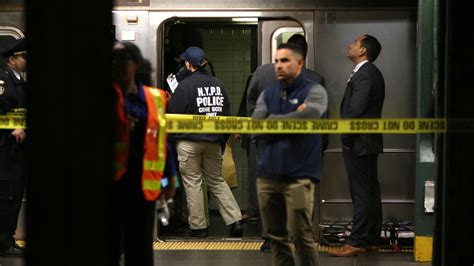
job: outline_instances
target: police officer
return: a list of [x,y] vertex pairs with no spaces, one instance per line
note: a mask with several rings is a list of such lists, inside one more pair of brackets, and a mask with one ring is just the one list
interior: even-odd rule
[[[18,217],[24,192],[25,178],[25,161],[23,147],[26,137],[25,129],[18,128],[13,130],[0,128],[0,256],[22,256],[24,252],[22,248],[15,243],[14,236],[17,225]],[[25,82],[20,74],[26,71],[26,47],[24,39],[10,40],[6,45],[0,48],[0,52],[6,65],[0,68],[0,115],[4,115],[11,112],[17,112],[25,109]]]
[[[207,237],[207,223],[204,206],[202,183],[205,178],[208,189],[217,198],[219,211],[229,229],[229,236],[242,236],[243,232],[241,211],[229,187],[221,174],[223,148],[228,136],[221,134],[176,134],[175,136],[180,172],[182,177],[186,195],[189,216],[188,221],[190,225],[191,235],[197,237]],[[198,47],[191,46],[179,57],[185,61],[186,68],[192,72],[187,78],[180,82],[169,103],[168,112],[180,114],[195,114],[211,116],[230,115],[229,99],[225,90],[223,83],[205,70],[208,61],[203,50]]]

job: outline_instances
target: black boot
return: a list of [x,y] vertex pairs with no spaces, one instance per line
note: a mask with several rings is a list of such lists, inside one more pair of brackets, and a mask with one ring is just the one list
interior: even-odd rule
[[229,236],[234,237],[242,237],[243,233],[243,227],[242,220],[240,220],[230,225],[229,234]]
[[202,228],[204,229],[191,229],[191,236],[194,237],[207,237],[208,235],[208,229],[206,228]]
[[265,253],[269,253],[273,252],[271,250],[271,242],[269,238],[264,238],[264,242],[260,248],[260,251]]

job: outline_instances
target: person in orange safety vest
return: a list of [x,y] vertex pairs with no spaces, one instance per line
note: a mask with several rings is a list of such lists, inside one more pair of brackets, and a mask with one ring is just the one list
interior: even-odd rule
[[156,88],[145,86],[137,78],[136,74],[144,60],[139,49],[135,44],[128,42],[117,42],[113,49],[113,76],[116,107],[114,169],[114,183],[112,193],[113,201],[112,201],[114,220],[112,246],[112,265],[119,265],[121,254],[125,252],[125,265],[153,265],[153,230],[156,200],[163,194],[166,199],[170,199],[174,196],[176,183],[176,173],[171,156],[167,156],[168,151],[165,114],[166,108],[166,95],[164,91]]

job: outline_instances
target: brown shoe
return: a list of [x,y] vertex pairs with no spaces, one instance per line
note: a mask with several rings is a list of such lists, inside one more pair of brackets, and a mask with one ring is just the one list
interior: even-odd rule
[[360,248],[345,244],[340,248],[333,248],[329,249],[328,253],[331,255],[341,257],[346,257],[355,256],[360,253],[362,253],[366,251],[364,248]]

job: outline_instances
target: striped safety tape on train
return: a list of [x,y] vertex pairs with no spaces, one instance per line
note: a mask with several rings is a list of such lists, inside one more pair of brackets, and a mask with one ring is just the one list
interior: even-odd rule
[[[253,133],[276,134],[298,134],[321,133],[329,134],[352,133],[375,133],[398,134],[439,133],[445,133],[448,128],[448,123],[447,119],[431,119],[427,118],[419,119],[414,118],[402,119],[328,119],[306,120],[253,120],[247,117],[231,117],[217,116],[217,117],[197,115],[167,114],[167,128],[169,133],[245,133],[249,134]],[[25,115],[20,114],[9,114],[0,116],[0,129],[26,128],[26,123]],[[473,122],[468,125],[474,125]]]

